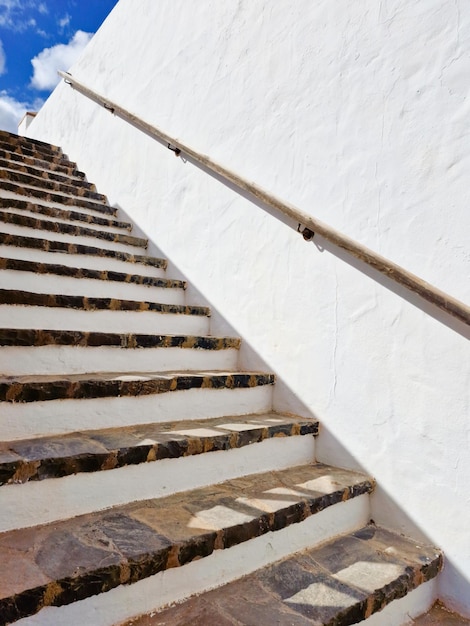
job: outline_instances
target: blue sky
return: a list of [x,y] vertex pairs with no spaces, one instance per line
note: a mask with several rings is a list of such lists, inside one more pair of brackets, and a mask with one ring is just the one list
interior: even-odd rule
[[58,82],[57,69],[68,69],[75,61],[85,46],[112,9],[117,4],[117,0],[0,0],[0,129],[16,132],[18,123],[26,110],[37,110]]

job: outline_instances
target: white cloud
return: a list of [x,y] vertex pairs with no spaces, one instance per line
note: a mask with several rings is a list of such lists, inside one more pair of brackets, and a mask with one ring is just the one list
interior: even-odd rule
[[0,39],[0,75],[4,74],[6,70],[6,58],[3,47],[2,41]]
[[43,2],[41,2],[38,7],[38,9],[39,13],[43,14],[47,14],[48,13],[48,9],[45,3]]
[[0,90],[0,129],[12,132],[17,133],[19,123],[22,119],[26,111],[38,111],[45,102],[41,99],[37,99],[31,103],[27,103],[21,102],[10,96],[8,94],[5,90]]
[[31,81],[31,86],[41,90],[49,90],[54,88],[58,83],[60,79],[57,75],[57,69],[67,70],[74,64],[93,35],[93,34],[78,30],[68,44],[59,44],[43,50],[35,57],[31,61],[34,72]]
[[71,18],[72,17],[68,14],[66,14],[63,18],[58,21],[59,28],[63,31],[65,27],[66,27],[70,24]]

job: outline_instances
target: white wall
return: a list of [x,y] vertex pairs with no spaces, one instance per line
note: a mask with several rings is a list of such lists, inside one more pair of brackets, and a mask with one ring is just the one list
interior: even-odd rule
[[[317,0],[228,0],[224,1],[142,0],[121,0],[72,71],[80,81],[293,204],[323,220],[465,302],[469,300],[470,232],[468,177],[470,157],[468,77],[470,70],[470,15],[466,0],[413,0]],[[446,551],[447,563],[440,584],[440,598],[470,617],[470,441],[469,414],[470,365],[468,341],[442,314],[436,319],[328,252],[316,247],[245,200],[62,84],[53,94],[28,130],[32,136],[61,145],[108,197],[132,217],[171,263],[171,274],[185,276],[192,284],[189,301],[210,303],[215,313],[213,331],[235,332],[244,338],[243,361],[246,366],[272,369],[278,374],[277,407],[317,415],[324,424],[318,447],[322,460],[363,468],[375,476],[379,484],[374,500],[374,519],[410,533],[422,533]]]

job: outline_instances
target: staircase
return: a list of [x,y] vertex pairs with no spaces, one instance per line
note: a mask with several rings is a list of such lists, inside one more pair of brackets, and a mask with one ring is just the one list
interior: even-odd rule
[[[210,336],[210,310],[185,302],[185,282],[166,277],[166,261],[146,254],[147,240],[131,235],[132,228],[57,147],[0,131],[0,624],[112,626],[132,618],[132,624],[249,624],[342,625],[361,623],[397,626],[426,610],[435,597],[434,581],[443,563],[440,552],[373,525],[369,512],[369,495],[375,487],[372,477],[314,462],[318,421],[274,412],[272,402],[274,374],[238,370],[239,338]],[[163,607],[145,618],[134,617]]]

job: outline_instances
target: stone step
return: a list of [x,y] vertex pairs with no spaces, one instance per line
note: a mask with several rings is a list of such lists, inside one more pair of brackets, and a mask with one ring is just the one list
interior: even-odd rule
[[144,282],[126,283],[109,280],[98,280],[94,278],[77,278],[64,275],[35,274],[29,271],[9,270],[1,270],[0,277],[1,283],[5,290],[14,291],[16,286],[20,285],[23,291],[39,294],[44,293],[51,295],[59,294],[64,297],[68,296],[85,298],[120,299],[169,304],[185,304],[185,293],[186,283],[180,280],[154,277],[150,286]]
[[244,415],[272,410],[272,389],[275,377],[271,374],[255,372],[221,371],[198,371],[178,372],[83,373],[79,375],[23,376],[3,376],[0,380],[0,440],[6,441],[74,432],[78,429],[85,430],[137,425],[143,423],[219,417],[226,415]]
[[44,150],[32,145],[22,145],[8,141],[3,138],[0,138],[0,150],[5,151],[8,159],[10,154],[16,154],[25,157],[33,158],[41,160],[45,162],[52,162],[66,165],[72,162],[60,151],[57,152]]
[[[0,223],[7,225],[13,225],[37,231],[45,231],[52,233],[76,237],[93,238],[108,242],[146,249],[148,243],[147,239],[136,237],[126,233],[117,233],[111,232],[101,229],[95,229],[75,224],[42,219],[22,214],[13,213],[5,211],[0,211]],[[5,225],[2,230],[5,230]]]
[[[36,277],[43,275],[52,275],[61,276],[78,279],[89,279],[129,284],[142,285],[149,287],[158,287],[162,285],[162,277],[150,276],[136,274],[126,274],[121,272],[83,268],[47,263],[42,263],[20,259],[0,257],[0,270],[8,270],[34,273]],[[163,265],[162,270],[162,275],[165,269]]]
[[[434,580],[442,567],[442,554],[435,549],[371,524],[355,532],[344,535],[315,548],[307,550],[275,563],[233,582],[156,613],[131,620],[124,626],[184,626],[206,626],[210,624],[221,626],[238,626],[249,624],[268,626],[275,624],[302,626],[345,626],[359,623],[387,626],[399,626],[410,618],[408,605],[400,600],[424,583]],[[375,614],[378,619],[368,619]]]
[[96,186],[92,183],[88,182],[84,177],[75,177],[71,175],[51,170],[46,170],[40,167],[26,164],[21,161],[9,160],[0,157],[0,168],[3,170],[10,171],[14,173],[32,176],[32,177],[64,184],[88,189],[92,191],[96,191]]
[[[244,545],[251,546],[251,541],[269,534],[274,536],[294,524],[302,523],[336,504],[370,493],[373,487],[372,480],[360,474],[318,464],[253,475],[163,498],[135,503],[45,526],[11,531],[0,535],[0,612],[4,625],[36,613],[46,606],[60,606],[88,598],[120,586],[135,583],[171,569],[185,567],[193,561],[203,561],[213,553]],[[58,616],[57,624],[73,623]],[[179,579],[184,581],[185,571],[179,570]],[[84,617],[83,623],[94,623]],[[315,536],[311,536],[311,543],[315,543]]]
[[63,154],[61,147],[35,139],[34,139],[6,131],[2,130],[0,132],[0,140],[9,143],[9,144],[23,146],[34,150],[43,151],[54,154]]
[[119,372],[135,371],[144,372],[187,370],[233,370],[237,368],[240,339],[229,337],[141,334],[102,332],[86,332],[74,330],[41,330],[6,328],[0,328],[0,373],[10,376],[49,375],[78,375],[85,371],[97,373],[110,371]]
[[[71,255],[79,257],[78,264],[86,257],[99,257],[102,259],[110,259],[115,260],[129,264],[136,264],[142,266],[148,266],[165,269],[167,262],[160,258],[135,254],[127,252],[66,241],[58,241],[50,239],[0,232],[0,254],[7,256],[11,256],[5,253],[9,248],[21,250],[21,258],[27,259],[26,250],[45,252],[49,254]],[[94,264],[101,263],[97,258]],[[27,260],[35,260],[31,258]]]
[[23,165],[35,167],[43,171],[51,171],[63,173],[65,175],[83,179],[86,178],[85,173],[77,169],[76,163],[70,161],[62,158],[57,158],[45,160],[40,158],[27,156],[22,154],[13,153],[1,147],[1,141],[0,144],[0,159],[10,163],[19,163]]
[[51,522],[135,501],[166,496],[249,474],[287,468],[295,465],[314,462],[315,456],[314,437],[318,432],[318,421],[273,413],[242,416],[227,416],[214,419],[196,420],[78,432],[67,435],[0,443],[0,521],[0,532]]
[[107,203],[107,199],[105,195],[92,190],[88,187],[88,183],[79,181],[75,184],[59,182],[47,178],[35,176],[14,170],[8,169],[0,169],[0,186],[5,182],[26,186],[32,189],[37,189],[66,194],[72,196],[89,199],[100,202]]
[[0,211],[25,212],[34,216],[41,215],[67,222],[82,222],[92,226],[111,228],[118,230],[132,231],[132,225],[131,223],[88,213],[54,207],[17,199],[0,197]]
[[174,334],[179,333],[208,335],[209,331],[210,308],[198,306],[156,303],[147,301],[127,300],[108,298],[94,298],[79,296],[60,296],[15,290],[0,290],[0,327],[31,328],[39,328],[42,320],[47,319],[48,325],[58,330],[67,330],[71,327],[82,331],[134,333],[151,333]]
[[53,204],[58,204],[60,209],[64,206],[62,205],[85,208],[109,215],[116,216],[117,209],[97,200],[96,201],[88,198],[65,194],[58,192],[50,191],[9,181],[2,180],[0,186],[0,197],[20,196],[37,199]]

